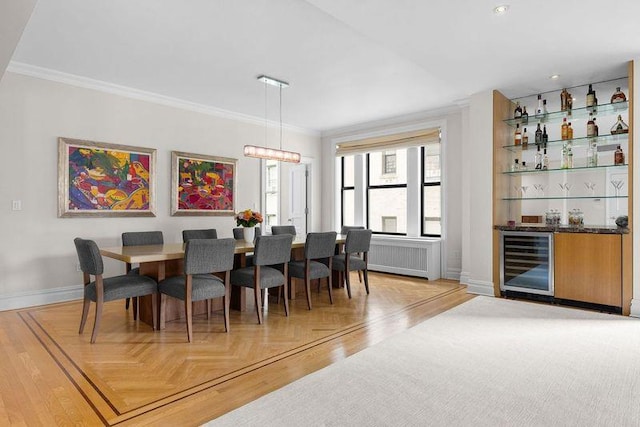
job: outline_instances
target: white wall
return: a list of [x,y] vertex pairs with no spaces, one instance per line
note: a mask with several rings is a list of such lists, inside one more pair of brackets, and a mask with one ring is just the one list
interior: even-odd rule
[[465,175],[465,198],[468,208],[464,215],[465,221],[464,227],[465,233],[469,233],[462,250],[463,265],[465,266],[465,279],[469,292],[493,296],[492,261],[492,233],[493,143],[493,95],[492,90],[471,95],[469,110],[469,130],[468,137],[464,139],[463,154],[464,158],[463,163],[468,171],[468,176]]
[[[0,141],[3,151],[4,166],[0,171],[0,227],[3,245],[0,261],[0,309],[4,309],[80,297],[81,274],[76,271],[77,258],[72,240],[77,236],[95,239],[100,247],[121,245],[120,236],[123,231],[163,230],[166,242],[180,242],[182,230],[188,228],[217,228],[221,237],[232,237],[233,217],[170,217],[170,154],[172,150],[238,158],[238,209],[260,205],[260,160],[242,157],[243,144],[264,142],[264,125],[206,114],[8,72],[0,82]],[[157,148],[157,216],[150,218],[57,218],[57,138],[61,136],[153,148]],[[316,163],[321,155],[320,139],[316,135],[285,131],[286,148],[299,151]],[[106,275],[123,273],[125,264],[112,260],[105,260]],[[12,200],[22,200],[22,211],[11,211]],[[314,186],[318,194],[321,190],[320,177],[316,172]],[[288,174],[283,173],[283,189],[288,187]],[[317,210],[312,217],[321,218]],[[288,209],[285,198],[282,205]]]
[[463,127],[462,108],[458,108],[454,110],[421,113],[368,123],[323,133],[322,163],[323,183],[325,190],[322,195],[322,230],[337,230],[339,217],[340,201],[335,191],[328,191],[328,189],[337,189],[337,184],[335,153],[335,141],[357,135],[384,133],[391,130],[409,127],[422,123],[429,123],[433,125],[428,127],[442,126],[443,138],[442,154],[443,158],[443,237],[442,249],[443,265],[443,274],[445,278],[456,280],[460,279],[461,265],[461,239],[462,197],[461,160]]
[[[633,205],[632,209],[633,215],[632,222],[632,226],[636,228],[640,225],[640,148],[637,143],[640,133],[640,114],[635,113],[631,124],[633,131],[633,162],[632,166],[633,174]],[[640,259],[638,255],[640,254],[640,232],[637,231],[633,233],[633,298],[631,304],[631,316],[640,317]],[[637,100],[640,100],[640,58],[634,60],[633,80],[634,84],[634,91],[631,97],[637,105]]]

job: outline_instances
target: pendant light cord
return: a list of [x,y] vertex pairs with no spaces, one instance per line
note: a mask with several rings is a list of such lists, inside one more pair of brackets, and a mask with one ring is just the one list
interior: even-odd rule
[[279,116],[280,122],[280,150],[282,150],[282,128],[283,130],[282,121],[282,85],[280,85],[279,90],[279,112],[280,118]]
[[268,126],[267,117],[267,84],[265,80],[264,85],[264,100],[265,98],[264,105],[264,115],[265,119],[264,128],[264,141],[265,147],[268,147],[267,140],[267,124]]

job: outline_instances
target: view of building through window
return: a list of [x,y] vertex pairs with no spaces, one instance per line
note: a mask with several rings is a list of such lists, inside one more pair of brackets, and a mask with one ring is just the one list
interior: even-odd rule
[[265,160],[265,198],[263,212],[264,221],[262,226],[267,230],[270,229],[270,225],[278,225],[279,221],[279,178],[279,166],[277,161],[273,160]]
[[[349,155],[341,158],[342,173],[341,192],[342,208],[341,213],[343,226],[356,224],[355,202],[356,198],[356,180],[362,180],[364,187],[365,210],[364,217],[367,227],[378,233],[391,234],[407,234],[407,204],[408,197],[421,200],[420,205],[422,222],[419,226],[422,235],[441,236],[441,168],[440,143],[436,142],[419,148],[420,165],[422,180],[420,193],[409,195],[407,186],[408,148],[372,152],[360,155]],[[362,162],[364,176],[356,176],[355,162]],[[418,162],[414,156],[412,162]]]

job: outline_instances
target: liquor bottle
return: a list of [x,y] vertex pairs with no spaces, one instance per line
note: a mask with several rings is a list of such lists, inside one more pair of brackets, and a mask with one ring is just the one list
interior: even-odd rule
[[543,116],[546,117],[548,116],[548,113],[546,99],[544,99],[543,102]]
[[571,122],[568,123],[567,134],[567,138],[570,140],[574,139],[573,138],[573,129],[571,125]]
[[571,144],[568,144],[567,147],[567,168],[573,168],[573,154]]
[[595,142],[591,142],[589,146],[587,152],[587,167],[595,167],[598,165],[598,161],[597,146]]
[[528,117],[529,117],[528,113],[526,109],[526,106],[523,106],[523,109],[521,119],[522,123],[526,125],[527,123],[528,125]]
[[623,121],[621,115],[618,115],[618,117],[617,121],[611,128],[611,135],[628,133],[629,132],[629,128],[627,124]]
[[543,104],[541,94],[538,94],[538,106],[536,110],[536,115],[542,115],[543,111]]
[[596,94],[592,87],[592,84],[589,84],[588,93],[587,91],[586,100],[586,107],[593,107],[598,104],[597,103],[596,98]]
[[587,124],[587,137],[592,137],[596,136],[595,131],[595,124],[593,120],[593,116],[592,113],[589,113],[589,118]]
[[547,170],[549,165],[549,160],[546,147],[543,149],[542,168],[543,170]]
[[563,120],[561,127],[561,139],[563,140],[567,140],[568,138],[568,126],[566,118],[566,116]]
[[538,123],[537,126],[537,128],[535,132],[535,138],[534,140],[536,145],[538,145],[542,143],[542,131],[540,127],[540,123]]
[[542,139],[542,143],[546,144],[548,141],[548,135],[546,129],[546,125],[544,125],[543,128]]
[[598,126],[596,122],[596,118],[594,116],[593,120],[594,132],[594,136],[598,136],[599,134],[599,130]]
[[542,168],[542,155],[540,149],[540,145],[537,146],[537,151],[534,158],[535,168],[537,170],[543,169]]
[[528,168],[526,164],[526,161],[523,161],[520,168],[521,171],[525,171],[529,169]]
[[624,165],[625,163],[625,157],[620,145],[618,145],[616,150],[614,154],[614,164],[617,165]]
[[626,97],[624,93],[622,92],[620,87],[616,87],[616,92],[612,95],[611,99],[611,103],[626,102]]
[[525,127],[524,130],[522,134],[522,150],[527,150],[528,148],[528,135],[527,130]]
[[520,145],[522,141],[522,136],[519,124],[517,124],[516,127],[514,137],[514,145]]
[[568,168],[568,148],[566,143],[564,143],[562,147],[561,156],[561,160],[560,169],[564,169]]
[[561,93],[560,92],[561,104],[561,111],[565,111],[568,110],[568,100],[570,96],[570,95],[566,89],[563,89]]
[[511,166],[511,171],[514,172],[519,171],[520,169],[519,160],[517,159],[515,159],[513,164]]
[[522,116],[522,110],[520,105],[518,101],[516,104],[516,106],[514,112],[514,119],[520,119]]

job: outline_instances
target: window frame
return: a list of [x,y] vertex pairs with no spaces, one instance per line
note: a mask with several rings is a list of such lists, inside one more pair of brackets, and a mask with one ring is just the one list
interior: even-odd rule
[[[365,162],[365,171],[366,179],[365,192],[366,196],[365,211],[365,217],[368,230],[371,229],[369,216],[370,208],[370,190],[381,189],[385,189],[402,188],[407,189],[407,183],[401,184],[392,184],[370,185],[370,153],[366,153]],[[407,236],[407,233],[395,232],[396,233],[378,231],[372,230],[372,234],[383,235]]]
[[344,165],[346,156],[340,156],[341,172],[341,187],[340,200],[341,206],[340,213],[341,217],[340,220],[342,225],[344,225],[344,200],[345,192],[350,190],[355,192],[355,178],[354,181],[354,185],[350,186],[345,186],[345,169]]
[[440,234],[425,233],[425,202],[424,197],[425,187],[438,186],[440,187],[440,209],[442,214],[442,208],[443,203],[442,198],[442,146],[440,146],[439,162],[440,164],[440,179],[436,182],[425,182],[425,166],[426,168],[425,160],[426,154],[425,152],[426,146],[420,146],[421,151],[420,172],[421,177],[420,194],[420,232],[422,237],[436,237],[440,238],[442,235],[442,215],[440,217],[440,227],[441,231]]

